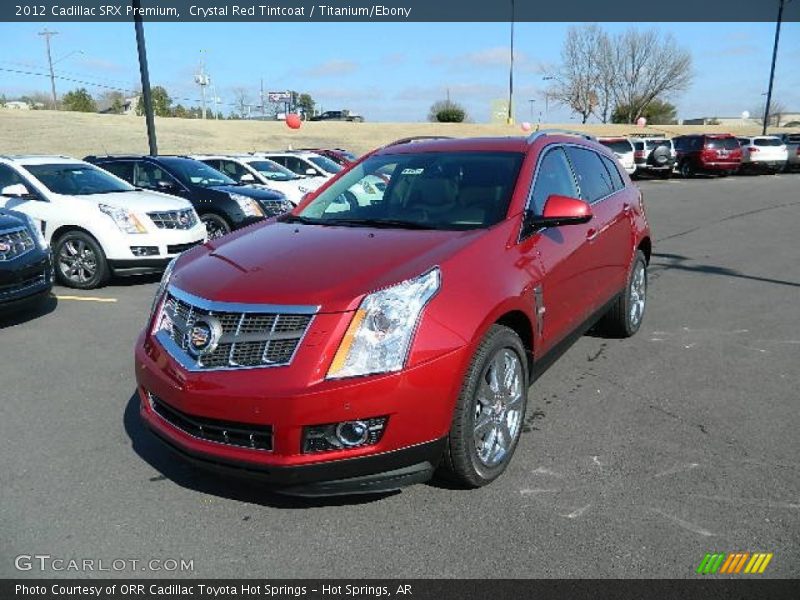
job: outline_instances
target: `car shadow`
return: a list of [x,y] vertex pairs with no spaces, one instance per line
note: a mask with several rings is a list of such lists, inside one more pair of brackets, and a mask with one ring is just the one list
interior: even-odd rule
[[6,314],[0,314],[0,330],[18,325],[20,325],[54,312],[58,304],[58,300],[52,293],[38,302],[34,302],[31,306],[21,306]]
[[162,272],[138,275],[118,276],[112,277],[107,286],[116,287],[129,287],[153,283],[159,283],[162,277]]
[[346,506],[372,503],[400,493],[396,492],[310,498],[282,495],[255,480],[219,474],[199,468],[182,459],[172,451],[144,426],[139,415],[139,395],[135,390],[126,405],[123,417],[124,429],[130,440],[132,448],[136,454],[162,475],[150,478],[149,482],[154,483],[167,479],[186,489],[227,499],[274,508],[289,509],[305,509],[326,506]]
[[800,282],[764,277],[746,274],[730,268],[706,264],[687,264],[688,261],[693,261],[693,259],[683,255],[667,253],[653,253],[652,257],[653,259],[650,270],[656,273],[667,270],[677,270],[730,277],[749,280],[758,281],[771,284],[793,287],[800,287]]

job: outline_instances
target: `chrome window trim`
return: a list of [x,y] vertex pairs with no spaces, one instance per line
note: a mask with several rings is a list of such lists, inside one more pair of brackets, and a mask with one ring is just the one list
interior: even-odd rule
[[224,302],[214,301],[203,298],[184,291],[171,284],[168,288],[168,292],[180,300],[206,311],[225,312],[268,313],[311,315],[317,314],[321,307],[308,305],[282,305]]

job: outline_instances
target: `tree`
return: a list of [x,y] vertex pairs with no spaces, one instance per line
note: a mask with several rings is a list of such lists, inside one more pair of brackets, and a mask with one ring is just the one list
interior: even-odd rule
[[51,96],[42,92],[33,92],[33,93],[26,95],[20,97],[20,101],[26,102],[33,110],[45,109],[50,107],[52,102]]
[[[655,97],[642,112],[641,116],[647,119],[648,124],[657,125],[676,124],[677,109],[673,104]],[[626,105],[617,105],[612,115],[612,123],[632,123],[626,120],[631,112],[631,107]]]
[[188,118],[189,116],[187,109],[183,105],[179,103],[173,108],[172,115],[177,118]]
[[[785,104],[779,99],[772,97],[770,103],[770,112],[768,126],[779,126],[782,120],[783,114],[787,112]],[[755,120],[759,123],[763,124],[766,101],[765,97],[759,105],[750,110],[750,118]]]
[[[153,107],[153,111],[156,116],[163,117],[167,117],[172,116],[171,106],[172,100],[163,86],[156,86],[151,89],[151,96]],[[136,109],[136,114],[140,116],[144,115],[144,105],[143,96],[140,95],[137,102]]]
[[614,70],[617,74],[612,86],[612,93],[616,107],[626,107],[626,113],[622,116],[627,123],[632,123],[642,116],[648,105],[656,99],[688,88],[692,80],[692,63],[690,53],[678,47],[672,34],[663,34],[654,29],[642,32],[631,29],[618,35],[614,40],[612,49]]
[[107,91],[101,95],[97,103],[99,110],[110,112],[114,114],[122,114],[124,111],[126,98],[122,92],[118,91]]
[[456,102],[447,99],[435,102],[430,108],[428,118],[428,120],[432,122],[449,123],[464,122],[467,117],[465,109]]
[[5,107],[6,103],[7,103],[7,99],[5,95],[6,94],[0,94],[0,107]]
[[300,93],[297,97],[297,108],[300,109],[305,116],[309,117],[314,115],[314,111],[316,104],[312,97],[309,93]]
[[248,107],[250,106],[250,100],[247,88],[243,87],[236,87],[232,89],[236,107],[239,115],[245,117],[248,111]]
[[85,88],[79,88],[66,93],[62,98],[61,103],[63,109],[68,111],[85,112],[97,112],[97,105],[95,101]]
[[[558,70],[548,76],[557,83],[549,92],[551,97],[558,103],[566,106],[581,116],[582,123],[586,123],[590,115],[594,113],[600,103],[600,92],[605,88],[601,84],[604,69],[601,53],[608,50],[607,36],[599,26],[592,24],[569,28],[561,53],[562,64]],[[609,93],[605,93],[604,102],[608,104]]]

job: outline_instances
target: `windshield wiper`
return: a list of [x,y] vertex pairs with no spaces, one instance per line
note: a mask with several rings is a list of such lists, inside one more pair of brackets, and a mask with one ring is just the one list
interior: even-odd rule
[[278,222],[291,223],[298,223],[310,225],[314,225],[325,224],[325,222],[317,219],[312,219],[305,217],[295,215],[288,213],[278,218]]
[[324,222],[333,225],[360,226],[366,227],[389,228],[397,228],[421,230],[437,229],[437,227],[432,225],[411,221],[392,219],[329,219]]

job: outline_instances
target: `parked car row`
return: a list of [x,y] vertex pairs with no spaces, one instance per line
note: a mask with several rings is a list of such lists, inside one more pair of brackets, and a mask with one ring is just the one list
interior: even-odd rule
[[702,173],[711,173],[725,176],[737,173],[770,173],[800,169],[800,134],[783,134],[779,136],[751,136],[738,138],[726,133],[712,134],[688,134],[672,138],[649,136],[611,137],[599,138],[599,142],[612,150],[628,173],[635,177],[648,174],[663,178],[669,178],[676,172],[685,178]]

